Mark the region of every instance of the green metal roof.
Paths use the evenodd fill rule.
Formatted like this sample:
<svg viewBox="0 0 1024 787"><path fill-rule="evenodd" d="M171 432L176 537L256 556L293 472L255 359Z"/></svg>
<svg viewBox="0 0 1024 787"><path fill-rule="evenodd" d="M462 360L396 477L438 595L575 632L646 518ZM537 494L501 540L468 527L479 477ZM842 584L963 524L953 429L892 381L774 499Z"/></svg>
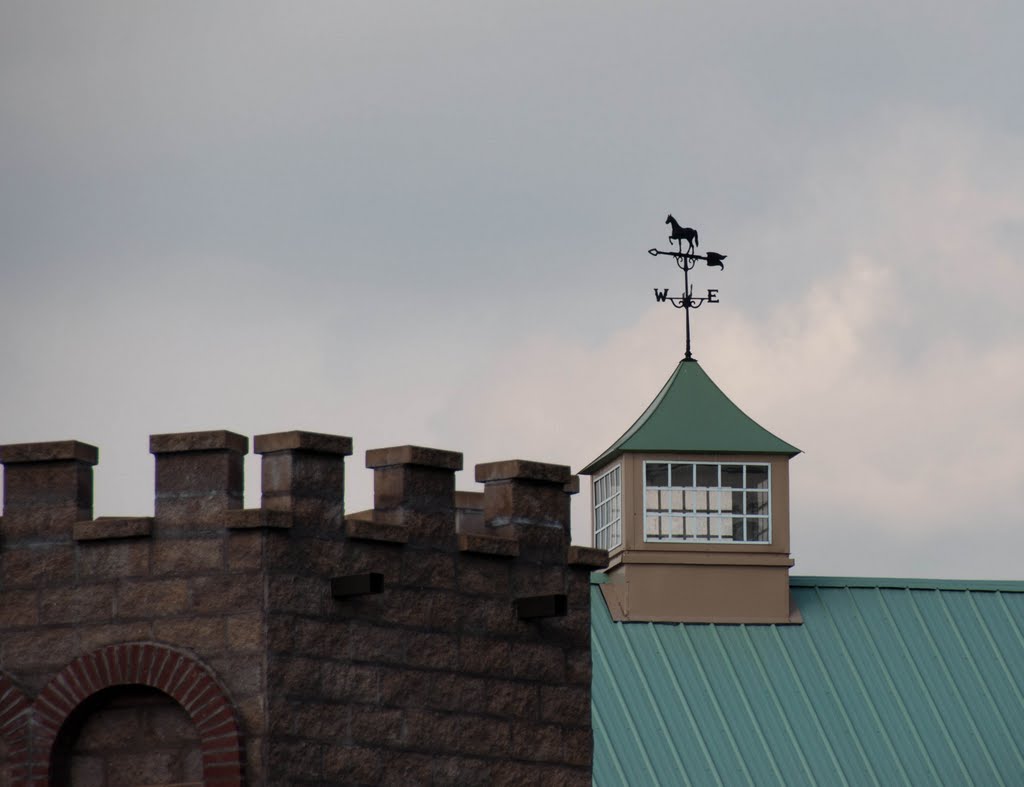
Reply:
<svg viewBox="0 0 1024 787"><path fill-rule="evenodd" d="M822 785L1023 784L1024 772L1024 582L960 582L884 579L792 578L791 591L804 619L803 625L749 625L613 623L597 585L592 586L594 783L598 785Z"/></svg>
<svg viewBox="0 0 1024 787"><path fill-rule="evenodd" d="M623 452L757 453L795 455L801 451L763 428L736 406L707 375L695 360L682 360L655 399L631 427L609 448L580 472L590 474Z"/></svg>

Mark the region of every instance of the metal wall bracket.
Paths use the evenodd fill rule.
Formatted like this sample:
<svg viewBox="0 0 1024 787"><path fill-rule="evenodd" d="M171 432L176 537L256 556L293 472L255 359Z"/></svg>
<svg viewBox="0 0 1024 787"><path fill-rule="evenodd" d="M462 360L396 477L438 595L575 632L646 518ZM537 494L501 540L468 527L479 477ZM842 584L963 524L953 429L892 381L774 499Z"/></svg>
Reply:
<svg viewBox="0 0 1024 787"><path fill-rule="evenodd" d="M362 595L382 593L384 586L384 577L382 573L371 572L331 578L331 593L334 598L345 598Z"/></svg>
<svg viewBox="0 0 1024 787"><path fill-rule="evenodd" d="M519 619L524 620L540 618L566 616L568 607L566 593L519 598L513 602Z"/></svg>

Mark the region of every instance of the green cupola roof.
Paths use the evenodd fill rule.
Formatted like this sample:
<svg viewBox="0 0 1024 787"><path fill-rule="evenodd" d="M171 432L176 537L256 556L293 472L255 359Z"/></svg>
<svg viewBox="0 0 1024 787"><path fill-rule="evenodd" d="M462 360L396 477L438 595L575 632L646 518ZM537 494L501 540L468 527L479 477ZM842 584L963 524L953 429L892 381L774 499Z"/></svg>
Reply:
<svg viewBox="0 0 1024 787"><path fill-rule="evenodd" d="M767 431L739 409L707 375L695 360L682 360L655 399L631 427L600 456L579 472L590 474L624 452L732 453L754 453L796 455L800 450Z"/></svg>

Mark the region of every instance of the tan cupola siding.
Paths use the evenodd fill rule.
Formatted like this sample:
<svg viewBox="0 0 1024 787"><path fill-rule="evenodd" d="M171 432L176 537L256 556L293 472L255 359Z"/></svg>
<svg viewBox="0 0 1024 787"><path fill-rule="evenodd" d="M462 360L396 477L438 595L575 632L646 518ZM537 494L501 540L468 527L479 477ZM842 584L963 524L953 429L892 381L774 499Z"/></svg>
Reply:
<svg viewBox="0 0 1024 787"><path fill-rule="evenodd" d="M601 588L613 619L625 621L745 623L800 622L799 613L791 604L789 589L790 550L788 462L800 450L759 426L728 399L695 360L683 360L639 419L606 451L580 471L592 479L592 530L594 546L609 550L611 561Z"/></svg>

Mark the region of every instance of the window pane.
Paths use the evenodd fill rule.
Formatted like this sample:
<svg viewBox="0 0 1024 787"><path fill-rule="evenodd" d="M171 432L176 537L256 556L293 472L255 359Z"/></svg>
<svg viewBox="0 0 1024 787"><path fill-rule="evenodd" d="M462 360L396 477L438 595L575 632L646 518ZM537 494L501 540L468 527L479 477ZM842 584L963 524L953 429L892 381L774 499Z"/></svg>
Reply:
<svg viewBox="0 0 1024 787"><path fill-rule="evenodd" d="M730 523L731 529L731 535L734 540L739 541L745 540L744 521L742 518L732 518Z"/></svg>
<svg viewBox="0 0 1024 787"><path fill-rule="evenodd" d="M660 534L660 518L657 516L646 516L646 537L649 539L657 539Z"/></svg>
<svg viewBox="0 0 1024 787"><path fill-rule="evenodd" d="M686 492L687 503L686 507L688 511L707 512L708 508L708 494L706 490L695 490Z"/></svg>
<svg viewBox="0 0 1024 787"><path fill-rule="evenodd" d="M710 525L709 536L714 539L722 537L730 539L732 535L731 530L726 526L732 521L721 517L710 517L709 522Z"/></svg>
<svg viewBox="0 0 1024 787"><path fill-rule="evenodd" d="M746 488L751 489L768 489L768 466L759 466L749 465L747 468L747 477Z"/></svg>
<svg viewBox="0 0 1024 787"><path fill-rule="evenodd" d="M670 501L671 509L675 512L679 512L683 510L683 490L675 489L669 493L665 493L670 495Z"/></svg>
<svg viewBox="0 0 1024 787"><path fill-rule="evenodd" d="M658 490L648 489L645 494L645 506L648 511L656 511L660 509L659 500L659 494Z"/></svg>
<svg viewBox="0 0 1024 787"><path fill-rule="evenodd" d="M646 482L647 486L653 486L664 487L668 486L668 465L664 463L648 463L646 466Z"/></svg>
<svg viewBox="0 0 1024 787"><path fill-rule="evenodd" d="M696 467L696 486L701 487L719 487L718 466L713 464L698 464Z"/></svg>
<svg viewBox="0 0 1024 787"><path fill-rule="evenodd" d="M671 485L677 487L693 487L693 465L688 463L673 463L671 469Z"/></svg>
<svg viewBox="0 0 1024 787"><path fill-rule="evenodd" d="M686 530L688 535L692 538L707 540L709 536L709 525L707 517L686 517Z"/></svg>
<svg viewBox="0 0 1024 787"><path fill-rule="evenodd" d="M722 487L743 488L743 465L723 465L721 469L722 474L721 483Z"/></svg>
<svg viewBox="0 0 1024 787"><path fill-rule="evenodd" d="M732 491L722 497L727 497L728 499L722 502L729 505L728 509L723 508L723 510L728 510L737 513L742 513L744 504L744 493L741 491Z"/></svg>
<svg viewBox="0 0 1024 787"><path fill-rule="evenodd" d="M747 541L768 542L768 519L757 518L755 519L747 519Z"/></svg>
<svg viewBox="0 0 1024 787"><path fill-rule="evenodd" d="M681 517L675 516L670 518L671 537L676 538L685 538L685 534L684 519Z"/></svg>
<svg viewBox="0 0 1024 787"><path fill-rule="evenodd" d="M746 513L751 514L768 514L768 495L767 491L752 491L746 493Z"/></svg>

